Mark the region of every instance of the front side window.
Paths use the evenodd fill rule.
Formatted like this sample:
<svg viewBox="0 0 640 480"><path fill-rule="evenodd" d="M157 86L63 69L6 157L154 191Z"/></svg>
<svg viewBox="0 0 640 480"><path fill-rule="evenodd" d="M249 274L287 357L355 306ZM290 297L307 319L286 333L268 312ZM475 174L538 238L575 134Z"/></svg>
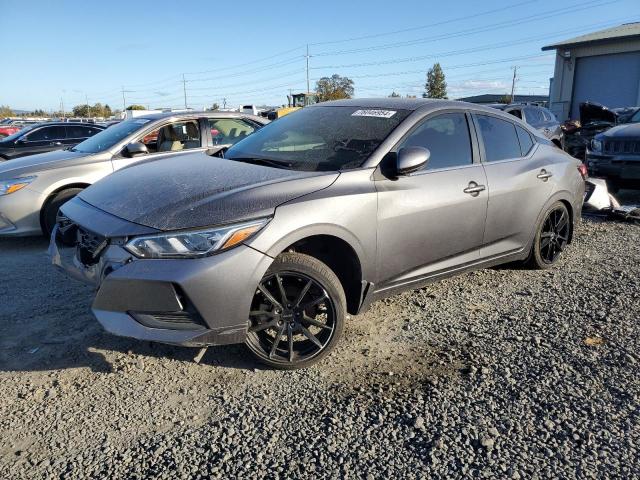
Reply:
<svg viewBox="0 0 640 480"><path fill-rule="evenodd" d="M639 123L640 121L640 110L639 110L630 118L629 123Z"/></svg>
<svg viewBox="0 0 640 480"><path fill-rule="evenodd" d="M466 117L464 113L451 113L440 115L426 120L405 139L399 144L398 148L413 146L420 146L429 149L431 155L426 170L455 167L473 164L470 135Z"/></svg>
<svg viewBox="0 0 640 480"><path fill-rule="evenodd" d="M52 126L48 127L44 127L36 130L26 136L26 141L41 141L60 140L66 138L65 127L61 126Z"/></svg>
<svg viewBox="0 0 640 480"><path fill-rule="evenodd" d="M211 131L212 138L215 145L222 145L235 144L253 133L256 129L256 127L240 119L234 118L210 118L208 120Z"/></svg>
<svg viewBox="0 0 640 480"><path fill-rule="evenodd" d="M67 138L71 139L75 139L86 138L92 135L91 130L94 130L84 126L74 125L66 125Z"/></svg>
<svg viewBox="0 0 640 480"><path fill-rule="evenodd" d="M485 151L485 161L490 162L517 158L521 157L521 153L520 146L516 132L515 125L511 122L494 117L483 115L477 115L477 119Z"/></svg>
<svg viewBox="0 0 640 480"><path fill-rule="evenodd" d="M201 147L201 141L200 130L197 120L182 121L166 124L150 132L146 132L133 141L144 143L147 147L150 153L163 152L179 151Z"/></svg>
<svg viewBox="0 0 640 480"><path fill-rule="evenodd" d="M339 106L314 106L291 113L267 125L229 149L225 154L225 158L241 161L270 161L277 162L285 168L309 171L335 171L359 168L374 151L407 116L410 112L406 110Z"/></svg>

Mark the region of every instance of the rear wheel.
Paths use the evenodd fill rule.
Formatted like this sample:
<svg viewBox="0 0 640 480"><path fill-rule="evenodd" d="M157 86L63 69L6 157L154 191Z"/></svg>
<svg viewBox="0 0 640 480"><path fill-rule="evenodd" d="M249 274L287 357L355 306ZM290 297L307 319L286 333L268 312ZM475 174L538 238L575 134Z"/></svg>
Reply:
<svg viewBox="0 0 640 480"><path fill-rule="evenodd" d="M567 245L570 233L571 225L569 211L563 202L555 202L546 213L536 233L529 258L527 263L532 267L538 269L547 269L554 265L559 259L560 255Z"/></svg>
<svg viewBox="0 0 640 480"><path fill-rule="evenodd" d="M43 208L41 214L41 225L43 232L46 236L50 236L56 223L56 217L61 206L83 190L79 188L70 188L59 192L49 199Z"/></svg>
<svg viewBox="0 0 640 480"><path fill-rule="evenodd" d="M285 369L294 369L306 367L320 361L334 348L343 331L346 312L346 303L344 291L338 278L328 266L316 259L307 255L296 253L284 253L277 257L259 284L252 301L246 346L259 361L274 368Z"/></svg>

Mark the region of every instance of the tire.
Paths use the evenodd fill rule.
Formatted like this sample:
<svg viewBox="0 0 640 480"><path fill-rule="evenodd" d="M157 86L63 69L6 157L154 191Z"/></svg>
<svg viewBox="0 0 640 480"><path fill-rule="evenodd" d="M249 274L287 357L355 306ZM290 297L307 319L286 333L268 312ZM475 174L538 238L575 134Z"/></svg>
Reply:
<svg viewBox="0 0 640 480"><path fill-rule="evenodd" d="M50 236L56 223L56 219L59 208L65 203L70 200L83 190L80 188L70 188L59 192L48 200L42 209L41 214L41 226L44 236Z"/></svg>
<svg viewBox="0 0 640 480"><path fill-rule="evenodd" d="M620 190L620 186L616 183L610 180L607 180L607 188L610 194L617 194Z"/></svg>
<svg viewBox="0 0 640 480"><path fill-rule="evenodd" d="M546 269L550 268L556 264L561 256L561 252L566 248L571 232L571 218L568 210L565 204L559 201L551 205L544 215L542 220L536 230L530 253L526 263L530 268L537 269Z"/></svg>
<svg viewBox="0 0 640 480"><path fill-rule="evenodd" d="M287 252L278 256L263 277L257 288L252 302L249 321L249 328L245 345L255 358L262 363L276 369L291 370L307 367L320 361L330 353L337 343L343 332L346 315L346 302L344 290L337 276L328 266L315 258L304 254Z"/></svg>

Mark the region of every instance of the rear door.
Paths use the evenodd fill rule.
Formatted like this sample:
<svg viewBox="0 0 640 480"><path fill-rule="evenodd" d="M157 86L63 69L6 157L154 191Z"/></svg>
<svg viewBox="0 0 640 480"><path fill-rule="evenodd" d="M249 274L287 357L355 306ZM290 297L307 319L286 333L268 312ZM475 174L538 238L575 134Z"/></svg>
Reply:
<svg viewBox="0 0 640 480"><path fill-rule="evenodd" d="M66 136L65 127L60 125L52 125L34 129L21 138L15 145L16 152L16 156L21 156L41 153L64 148L64 143Z"/></svg>
<svg viewBox="0 0 640 480"><path fill-rule="evenodd" d="M439 271L477 260L482 243L487 206L486 180L483 167L480 163L474 133L470 126L471 117L459 110L449 112L432 114L418 124L392 151L387 158L394 161L394 156L400 148L408 146L421 146L429 149L432 154L426 168L407 176L391 179L380 176L375 182L378 193L378 247L377 268L379 281L382 287L392 288L428 277Z"/></svg>
<svg viewBox="0 0 640 480"><path fill-rule="evenodd" d="M538 216L549 197L553 184L548 180L553 174L553 165L550 157L536 153L538 147L533 136L528 133L525 128L500 117L484 113L474 113L474 120L481 142L480 149L487 178L489 198L483 248L480 255L484 258L495 257L521 250L528 245Z"/></svg>
<svg viewBox="0 0 640 480"><path fill-rule="evenodd" d="M73 146L83 141L87 138L102 130L96 127L81 125L65 125L66 133L66 138L63 143L67 146Z"/></svg>

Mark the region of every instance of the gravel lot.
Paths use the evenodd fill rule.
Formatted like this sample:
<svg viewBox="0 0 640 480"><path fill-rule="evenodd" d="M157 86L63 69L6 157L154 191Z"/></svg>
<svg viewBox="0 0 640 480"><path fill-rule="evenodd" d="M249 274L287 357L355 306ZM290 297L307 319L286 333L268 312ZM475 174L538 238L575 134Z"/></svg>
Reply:
<svg viewBox="0 0 640 480"><path fill-rule="evenodd" d="M581 478L639 478L640 472L640 226L586 219L580 226L575 240L559 266L546 272L507 268L489 269L454 278L374 304L369 313L350 319L342 343L328 359L307 371L281 372L262 369L238 346L210 348L199 366L191 360L197 351L118 338L104 333L89 312L91 289L65 278L48 265L45 241L37 239L0 240L0 435L0 478L330 478Z"/></svg>

